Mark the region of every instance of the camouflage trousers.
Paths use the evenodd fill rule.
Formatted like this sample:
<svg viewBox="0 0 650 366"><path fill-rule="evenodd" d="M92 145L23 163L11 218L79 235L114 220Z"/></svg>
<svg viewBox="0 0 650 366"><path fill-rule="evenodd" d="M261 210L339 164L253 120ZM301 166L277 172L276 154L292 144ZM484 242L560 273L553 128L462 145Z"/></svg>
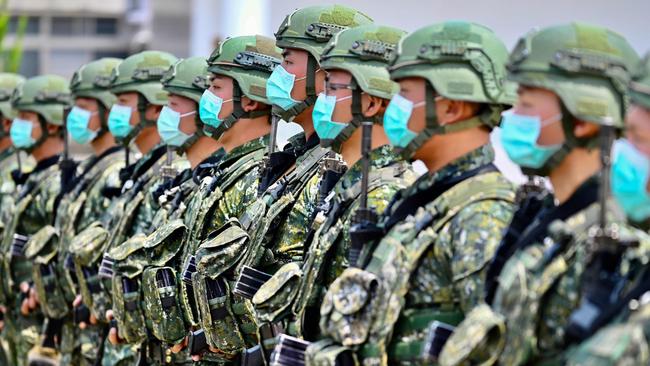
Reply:
<svg viewBox="0 0 650 366"><path fill-rule="evenodd" d="M7 344L7 356L9 365L26 366L28 354L39 339L42 323L40 314L34 314L27 316L22 316L19 312L14 309L7 309L5 316L5 329L3 333L3 337Z"/></svg>

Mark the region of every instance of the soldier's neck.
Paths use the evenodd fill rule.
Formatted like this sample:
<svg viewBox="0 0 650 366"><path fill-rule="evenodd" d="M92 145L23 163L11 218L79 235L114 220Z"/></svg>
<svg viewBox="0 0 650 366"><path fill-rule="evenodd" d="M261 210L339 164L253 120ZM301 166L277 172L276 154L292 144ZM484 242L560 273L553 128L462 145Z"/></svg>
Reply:
<svg viewBox="0 0 650 366"><path fill-rule="evenodd" d="M144 155L151 151L154 147L160 143L160 137L157 131L157 128L153 126L149 126L142 129L142 131L137 135L135 139L135 143L140 153Z"/></svg>
<svg viewBox="0 0 650 366"><path fill-rule="evenodd" d="M489 133L484 127L476 127L442 135L434 135L417 150L414 159L423 161L430 174L434 173L463 156L473 151L489 142Z"/></svg>
<svg viewBox="0 0 650 366"><path fill-rule="evenodd" d="M107 150L117 145L112 134L106 132L91 142L91 146L93 150L95 156L99 156L103 154Z"/></svg>
<svg viewBox="0 0 650 366"><path fill-rule="evenodd" d="M341 151L340 153L343 159L350 168L352 166L361 159L362 153L362 143L363 129L360 125L345 142L341 144ZM381 146L388 144L389 142L382 126L374 124L372 129L371 140L371 149L375 149Z"/></svg>
<svg viewBox="0 0 650 366"><path fill-rule="evenodd" d="M306 109L294 118L292 121L300 125L303 130L304 134L307 139L315 133L315 130L313 124L312 114L313 110L313 106Z"/></svg>
<svg viewBox="0 0 650 366"><path fill-rule="evenodd" d="M588 179L597 173L601 169L600 156L600 151L596 149L574 148L559 165L549 173L549 179L553 188L554 195L559 204L566 202L581 185Z"/></svg>
<svg viewBox="0 0 650 366"><path fill-rule="evenodd" d="M64 149L64 143L62 139L58 137L49 137L39 146L32 151L31 154L34 158L36 162L39 162L46 159L59 154L63 153Z"/></svg>
<svg viewBox="0 0 650 366"><path fill-rule="evenodd" d="M12 145L12 143L10 137L5 137L0 139L0 151L3 151L11 147Z"/></svg>
<svg viewBox="0 0 650 366"><path fill-rule="evenodd" d="M218 141L219 141L227 152L229 152L233 149L250 141L266 135L270 133L271 129L268 115L255 118L243 118L238 120L231 128L224 132Z"/></svg>
<svg viewBox="0 0 650 366"><path fill-rule="evenodd" d="M186 150L186 156L192 168L193 169L199 164L213 154L220 148L223 147L221 143L207 136L202 136L197 139L197 141Z"/></svg>

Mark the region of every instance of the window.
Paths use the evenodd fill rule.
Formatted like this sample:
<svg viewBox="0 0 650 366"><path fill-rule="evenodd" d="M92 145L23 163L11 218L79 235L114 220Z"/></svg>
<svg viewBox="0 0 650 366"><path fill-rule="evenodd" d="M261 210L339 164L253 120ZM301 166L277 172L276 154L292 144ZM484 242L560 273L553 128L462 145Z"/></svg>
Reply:
<svg viewBox="0 0 650 366"><path fill-rule="evenodd" d="M93 59L97 59L109 57L118 58L125 58L129 56L129 52L127 51L95 51L93 55Z"/></svg>
<svg viewBox="0 0 650 366"><path fill-rule="evenodd" d="M27 19L27 25L25 31L26 34L38 34L40 29L40 17L30 16ZM9 21L8 33L15 34L18 27L19 17L17 16L12 16Z"/></svg>
<svg viewBox="0 0 650 366"><path fill-rule="evenodd" d="M117 34L117 19L113 18L96 18L95 21L95 34L100 35L113 35Z"/></svg>
<svg viewBox="0 0 650 366"><path fill-rule="evenodd" d="M37 76L40 72L40 68L39 51L35 50L23 50L20 67L18 72L22 75L26 77L30 77Z"/></svg>
<svg viewBox="0 0 650 366"><path fill-rule="evenodd" d="M82 23L79 18L65 17L53 17L51 25L51 33L54 35L63 35L67 36L74 35L79 35L83 32L82 27L83 29Z"/></svg>

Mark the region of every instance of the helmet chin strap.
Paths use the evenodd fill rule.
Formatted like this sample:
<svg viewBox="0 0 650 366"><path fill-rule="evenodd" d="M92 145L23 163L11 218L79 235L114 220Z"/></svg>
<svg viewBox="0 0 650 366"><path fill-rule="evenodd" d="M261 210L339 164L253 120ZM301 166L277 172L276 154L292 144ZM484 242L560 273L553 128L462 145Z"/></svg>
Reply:
<svg viewBox="0 0 650 366"><path fill-rule="evenodd" d="M194 121L196 128L196 132L191 135L182 145L176 148L177 152L184 153L186 150L197 142L199 138L205 136L204 129L203 131L204 125L201 120L198 111L198 103L195 103L196 107L195 108L195 112L196 110Z"/></svg>
<svg viewBox="0 0 650 366"><path fill-rule="evenodd" d="M97 100L98 108L98 114L100 121L100 127L97 133L97 134L93 140L94 141L98 139L108 132L109 132L106 113L107 115L107 109L101 101Z"/></svg>
<svg viewBox="0 0 650 366"><path fill-rule="evenodd" d="M146 109L150 104L142 94L138 92L138 102L137 109L139 116L139 121L124 138L119 139L121 144L128 145L143 129L147 127L156 126L156 121L146 119Z"/></svg>
<svg viewBox="0 0 650 366"><path fill-rule="evenodd" d="M561 123L565 137L565 140L562 144L561 148L552 155L549 158L541 168L530 168L522 167L522 172L527 175L548 176L552 170L556 168L574 148L598 148L598 140L597 136L594 138L579 138L574 135L574 121L575 119L564 103L560 102L562 116Z"/></svg>
<svg viewBox="0 0 650 366"><path fill-rule="evenodd" d="M310 107L314 105L317 99L315 83L316 72L320 69L317 60L310 54L308 54L307 68L306 73L306 98L296 105L285 111L280 109L279 117L288 122Z"/></svg>
<svg viewBox="0 0 650 366"><path fill-rule="evenodd" d="M435 108L437 95L433 87L429 82L425 82L425 128L420 132L416 136L405 148L395 148L396 152L400 153L405 159L410 159L421 146L433 136L456 132L483 125L485 123L479 118L471 118L451 124L444 125L440 125L437 116Z"/></svg>
<svg viewBox="0 0 650 366"><path fill-rule="evenodd" d="M47 122L43 116L39 112L38 117L39 124L41 128L41 135L36 141L33 145L27 148L21 149L27 153L31 153L32 152L43 144L49 137L53 137L57 136L57 133L50 134L47 129ZM58 136L62 134L62 129L58 132Z"/></svg>
<svg viewBox="0 0 650 366"><path fill-rule="evenodd" d="M219 127L215 127L207 125L204 126L206 131L208 131L210 136L214 139L219 139L224 132L229 129L239 120L243 118L255 118L271 114L271 110L264 110L247 112L243 109L241 101L242 97L244 96L238 83L233 80L233 95L232 99L233 103L233 112L223 120Z"/></svg>

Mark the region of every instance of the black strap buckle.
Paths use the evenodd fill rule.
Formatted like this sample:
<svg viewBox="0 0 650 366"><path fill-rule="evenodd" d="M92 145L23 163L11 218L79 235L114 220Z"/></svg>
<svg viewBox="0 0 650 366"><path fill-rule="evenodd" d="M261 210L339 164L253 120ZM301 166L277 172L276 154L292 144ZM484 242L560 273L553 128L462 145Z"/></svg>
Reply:
<svg viewBox="0 0 650 366"><path fill-rule="evenodd" d="M454 331L455 327L445 323L437 321L434 321L430 326L423 345L422 355L422 359L434 361L438 358L445 344Z"/></svg>
<svg viewBox="0 0 650 366"><path fill-rule="evenodd" d="M24 254L25 246L29 239L29 237L28 236L15 233L13 236L13 240L11 246L11 256L15 258L24 258Z"/></svg>
<svg viewBox="0 0 650 366"><path fill-rule="evenodd" d="M270 366L305 366L305 353L310 343L301 339L286 335L287 334L281 334L278 338L278 342L271 356Z"/></svg>
<svg viewBox="0 0 650 366"><path fill-rule="evenodd" d="M115 262L106 252L103 256L102 262L101 262L98 270L98 274L100 278L108 279L112 279L114 275L114 266Z"/></svg>
<svg viewBox="0 0 650 366"><path fill-rule="evenodd" d="M264 283L271 279L271 275L248 266L243 266L233 292L247 299L251 299Z"/></svg>

